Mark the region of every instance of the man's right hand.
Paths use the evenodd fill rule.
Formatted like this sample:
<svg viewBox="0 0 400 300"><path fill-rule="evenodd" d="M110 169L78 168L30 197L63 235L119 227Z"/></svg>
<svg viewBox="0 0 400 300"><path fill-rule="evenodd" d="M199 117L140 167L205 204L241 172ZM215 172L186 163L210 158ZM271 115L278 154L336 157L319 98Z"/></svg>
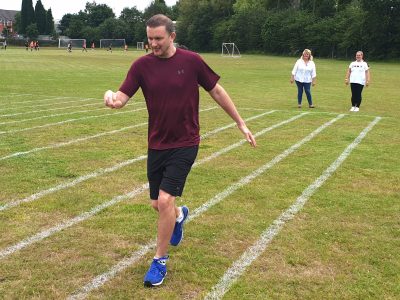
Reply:
<svg viewBox="0 0 400 300"><path fill-rule="evenodd" d="M109 90L105 92L104 97L104 104L109 107L112 108L121 108L123 105L121 100L117 100L117 94L110 90Z"/></svg>

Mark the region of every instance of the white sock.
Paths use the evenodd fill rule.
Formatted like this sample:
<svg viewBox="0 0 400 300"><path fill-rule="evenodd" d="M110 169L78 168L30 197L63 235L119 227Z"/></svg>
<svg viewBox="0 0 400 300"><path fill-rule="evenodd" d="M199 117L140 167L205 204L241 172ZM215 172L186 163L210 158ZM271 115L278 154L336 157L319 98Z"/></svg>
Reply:
<svg viewBox="0 0 400 300"><path fill-rule="evenodd" d="M178 207L179 211L179 215L176 219L176 223L177 222L179 223L183 221L184 215L182 209L182 207Z"/></svg>

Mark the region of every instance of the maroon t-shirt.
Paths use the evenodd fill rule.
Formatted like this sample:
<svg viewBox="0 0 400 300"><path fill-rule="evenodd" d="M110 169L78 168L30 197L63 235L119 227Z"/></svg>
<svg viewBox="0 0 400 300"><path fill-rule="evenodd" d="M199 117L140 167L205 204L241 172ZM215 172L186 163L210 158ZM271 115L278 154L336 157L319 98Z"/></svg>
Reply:
<svg viewBox="0 0 400 300"><path fill-rule="evenodd" d="M149 148L159 150L198 145L200 141L199 130L199 84L207 91L212 90L220 78L203 60L197 53L177 48L175 54L169 58L159 58L151 53L136 60L132 65L125 80L119 90L131 98L140 87L143 92L145 98L149 116L148 138Z"/></svg>

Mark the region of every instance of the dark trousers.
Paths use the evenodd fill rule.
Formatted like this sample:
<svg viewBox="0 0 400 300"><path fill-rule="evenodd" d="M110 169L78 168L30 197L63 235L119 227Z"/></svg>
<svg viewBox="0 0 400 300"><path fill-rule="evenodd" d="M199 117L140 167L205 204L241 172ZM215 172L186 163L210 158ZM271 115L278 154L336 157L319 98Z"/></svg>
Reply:
<svg viewBox="0 0 400 300"><path fill-rule="evenodd" d="M364 85L356 83L351 83L351 89L352 95L351 100L353 108L354 107L360 107L360 106L362 99L362 92Z"/></svg>
<svg viewBox="0 0 400 300"><path fill-rule="evenodd" d="M298 99L298 103L300 106L302 102L303 88L305 93L306 94L309 105L312 105L312 98L310 88L311 90L311 83L305 83L297 81L296 80L296 84L298 89L298 93L297 97Z"/></svg>

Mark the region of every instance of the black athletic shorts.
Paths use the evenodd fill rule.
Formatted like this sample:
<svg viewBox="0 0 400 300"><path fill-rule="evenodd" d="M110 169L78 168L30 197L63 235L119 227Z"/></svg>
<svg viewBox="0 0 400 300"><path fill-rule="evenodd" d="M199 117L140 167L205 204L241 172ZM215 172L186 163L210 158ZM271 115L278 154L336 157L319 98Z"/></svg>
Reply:
<svg viewBox="0 0 400 300"><path fill-rule="evenodd" d="M159 190L161 189L174 197L181 196L183 191L186 179L195 160L198 152L198 145L195 146L178 148L163 150L148 149L147 170L147 174L150 190L150 200L157 200L159 195Z"/></svg>

